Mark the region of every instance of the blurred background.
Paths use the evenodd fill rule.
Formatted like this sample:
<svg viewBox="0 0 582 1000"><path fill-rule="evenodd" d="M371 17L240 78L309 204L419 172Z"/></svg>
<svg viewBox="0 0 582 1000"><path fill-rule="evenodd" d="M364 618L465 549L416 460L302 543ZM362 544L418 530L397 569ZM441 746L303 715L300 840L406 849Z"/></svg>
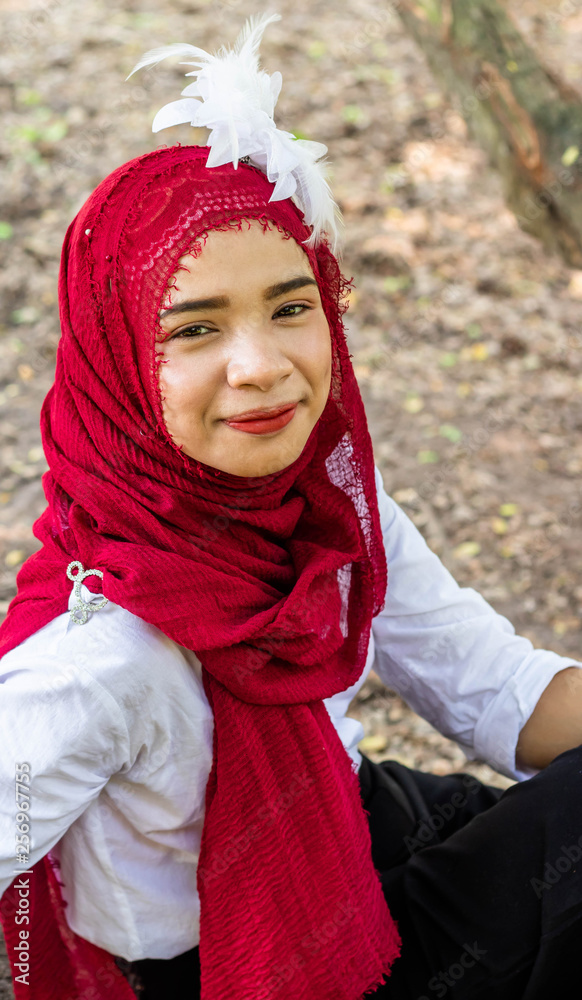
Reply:
<svg viewBox="0 0 582 1000"><path fill-rule="evenodd" d="M0 0L3 45L0 57L0 160L0 614L15 593L15 572L37 545L30 528L44 506L41 478L46 468L38 426L40 405L51 383L58 337L57 280L60 249L67 226L93 188L118 164L163 144L197 141L189 126L151 135L153 113L183 89L185 69L175 59L124 81L143 51L182 40L208 49L233 41L248 15L272 8L284 17L268 28L261 48L264 68L284 74L277 116L278 127L328 144L332 185L346 222L344 270L355 279L347 320L350 349L368 412L375 453L388 492L397 500L461 585L472 586L536 646L581 659L582 561L582 344L582 259L579 212L582 82L582 2L463 2L477 30L466 40L458 0L408 2L280 0L265 8L252 0L82 0ZM349 711L366 725L365 753L444 773L463 768L505 787L509 782L483 765L471 762L372 676Z"/></svg>

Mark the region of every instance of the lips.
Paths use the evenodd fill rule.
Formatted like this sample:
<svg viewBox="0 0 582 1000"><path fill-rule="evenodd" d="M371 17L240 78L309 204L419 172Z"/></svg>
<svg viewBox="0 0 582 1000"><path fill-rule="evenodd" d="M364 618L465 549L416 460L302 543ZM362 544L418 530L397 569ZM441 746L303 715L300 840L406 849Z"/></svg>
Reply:
<svg viewBox="0 0 582 1000"><path fill-rule="evenodd" d="M277 416L289 409L297 405L296 403L287 403L278 407L250 410L243 413L226 418L226 422L245 422L249 420L265 419L269 419Z"/></svg>
<svg viewBox="0 0 582 1000"><path fill-rule="evenodd" d="M261 410L248 411L224 421L230 428L253 434L267 434L281 429L291 422L294 416L298 403L291 403L280 407Z"/></svg>

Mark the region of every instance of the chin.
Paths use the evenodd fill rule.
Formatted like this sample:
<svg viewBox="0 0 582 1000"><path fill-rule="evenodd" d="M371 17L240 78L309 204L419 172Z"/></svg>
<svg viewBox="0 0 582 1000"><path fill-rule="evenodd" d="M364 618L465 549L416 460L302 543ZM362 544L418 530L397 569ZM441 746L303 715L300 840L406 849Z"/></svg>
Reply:
<svg viewBox="0 0 582 1000"><path fill-rule="evenodd" d="M281 457L276 457L270 460L257 461L255 460L232 462L228 462L220 466L214 466L229 474L250 478L256 478L269 475L283 470L293 463L300 453L300 452L292 458L286 460Z"/></svg>
<svg viewBox="0 0 582 1000"><path fill-rule="evenodd" d="M217 461L213 463L214 467L232 475L251 478L256 478L279 472L293 464L303 451L306 441L296 442L293 447L287 441L272 439L268 448L260 447L268 443L259 441L249 442L250 447L243 449L239 447L237 454L233 445L228 455L217 456Z"/></svg>

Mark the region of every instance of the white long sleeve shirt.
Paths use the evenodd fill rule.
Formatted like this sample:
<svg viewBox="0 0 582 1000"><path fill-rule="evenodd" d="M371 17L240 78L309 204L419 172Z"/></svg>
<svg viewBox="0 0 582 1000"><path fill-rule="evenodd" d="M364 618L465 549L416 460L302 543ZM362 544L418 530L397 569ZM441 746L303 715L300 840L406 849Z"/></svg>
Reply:
<svg viewBox="0 0 582 1000"><path fill-rule="evenodd" d="M196 886L196 870L204 817L205 790L212 762L213 715L203 689L199 659L154 627L111 602L82 625L72 623L68 613L62 614L0 660L0 896L15 878L15 765L29 762L31 777L31 867L48 852L60 860L68 924L82 937L125 959L171 958L195 946L199 940L199 902ZM325 701L343 744L357 767L361 759L356 746L364 734L360 722L346 717L347 708L372 668L420 714L446 735L462 745L468 757L478 757L509 776L524 780L529 774L516 770L515 752L518 735L548 683L559 670L582 664L545 650L536 650L472 588L460 588L398 504L386 495L377 472L378 497L389 575L385 609L374 619L367 662L360 679L350 688ZM84 601L99 600L82 587Z"/></svg>

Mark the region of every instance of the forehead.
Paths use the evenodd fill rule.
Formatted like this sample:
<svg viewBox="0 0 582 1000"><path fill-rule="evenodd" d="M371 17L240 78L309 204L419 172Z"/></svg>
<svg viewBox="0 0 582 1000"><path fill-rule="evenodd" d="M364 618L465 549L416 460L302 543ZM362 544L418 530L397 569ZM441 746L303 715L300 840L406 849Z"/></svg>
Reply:
<svg viewBox="0 0 582 1000"><path fill-rule="evenodd" d="M292 275L304 274L314 276L307 254L295 240L277 229L264 227L261 222L243 220L240 228L229 228L225 230L211 230L198 242L193 250L180 258L174 281L179 287L190 280L200 283L217 285L232 282L250 281L254 284L262 282L267 286Z"/></svg>

